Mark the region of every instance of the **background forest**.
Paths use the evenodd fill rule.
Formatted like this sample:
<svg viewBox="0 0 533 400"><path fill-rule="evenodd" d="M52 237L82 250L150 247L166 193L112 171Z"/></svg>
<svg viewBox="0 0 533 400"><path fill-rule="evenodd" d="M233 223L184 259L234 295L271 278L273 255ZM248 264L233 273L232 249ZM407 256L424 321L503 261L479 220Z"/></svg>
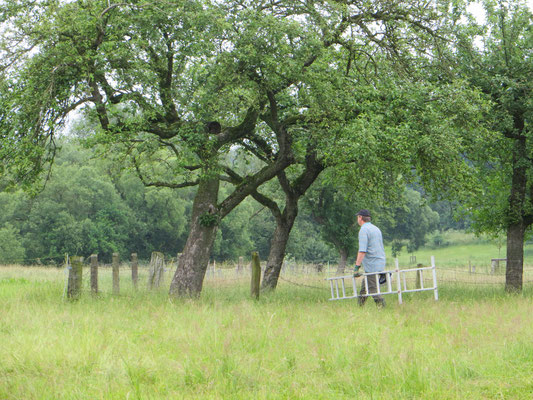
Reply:
<svg viewBox="0 0 533 400"><path fill-rule="evenodd" d="M20 191L0 192L0 263L11 263L48 264L61 262L65 253L87 256L95 252L105 261L110 261L112 252L118 252L127 259L130 253L137 252L141 259L147 259L152 251L160 251L171 257L182 251L186 238L195 188L175 190L168 188L145 187L132 169L128 170L115 161L96 156L99 149L82 146L77 138L64 138L51 175L46 185L39 193L32 195ZM367 206L349 198L341 190L324 180L305 196L288 245L288 258L307 262L337 262L344 249L351 258L357 246L357 227L355 223L355 214L359 208ZM387 245L392 247L394 254L400 250L412 252L428 242L437 246L445 245L441 234L448 229L468 229L468 222L454 220L451 215L455 207L452 203L446 201L427 203L422 193L411 187L394 204L380 210L376 215L376 223L382 227ZM271 213L252 198L248 198L223 220L217 234L213 256L216 261L234 260L257 249L262 259L267 257L275 224ZM236 152L229 152L235 164L246 170L247 162ZM272 185L267 189L275 196L280 189ZM221 196L226 188L222 187Z"/></svg>

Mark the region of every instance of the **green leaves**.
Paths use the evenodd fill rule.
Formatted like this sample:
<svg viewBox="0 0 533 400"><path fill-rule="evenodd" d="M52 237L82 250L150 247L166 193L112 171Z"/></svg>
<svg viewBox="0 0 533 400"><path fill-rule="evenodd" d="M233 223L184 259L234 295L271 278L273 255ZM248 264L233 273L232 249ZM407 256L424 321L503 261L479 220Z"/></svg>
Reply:
<svg viewBox="0 0 533 400"><path fill-rule="evenodd" d="M0 228L0 264L21 264L25 257L25 250L22 244L20 234L15 227L14 227L9 223Z"/></svg>
<svg viewBox="0 0 533 400"><path fill-rule="evenodd" d="M473 152L472 160L479 168L477 179L483 184L483 190L470 197L465 206L465 213L472 215L474 221L473 226L477 232L487 232L495 234L505 230L511 224L524 224L527 228L533 221L533 200L531 196L532 174L530 155L532 154L531 139L531 118L533 114L532 91L533 66L530 56L533 44L531 26L533 14L523 2L504 2L485 1L487 34L482 46L461 46L458 55L463 62L460 69L464 77L473 86L479 88L492 103L490 113L485 116L485 126L494 132L492 140L480 144L477 151ZM467 25L460 33L465 41L469 40L472 44L476 39Z"/></svg>

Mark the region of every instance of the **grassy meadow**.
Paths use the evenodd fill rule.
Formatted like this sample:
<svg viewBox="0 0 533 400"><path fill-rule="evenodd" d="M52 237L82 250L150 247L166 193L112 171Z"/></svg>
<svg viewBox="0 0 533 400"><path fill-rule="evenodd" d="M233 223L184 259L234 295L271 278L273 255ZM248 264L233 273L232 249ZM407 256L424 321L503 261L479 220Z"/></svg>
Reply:
<svg viewBox="0 0 533 400"><path fill-rule="evenodd" d="M208 277L201 298L197 300L170 300L167 294L169 276L162 290L150 292L145 288L146 270L142 271L139 291L133 290L127 267L121 272L121 295L111 295L111 271L100 269L100 296L92 297L88 287L89 272L84 273L84 293L78 302L64 300L64 269L37 267L1 266L0 274L0 399L365 399L533 399L533 284L526 284L522 295L504 295L501 277L485 282L493 284L442 283L439 288L439 301L435 303L432 292L405 295L401 306L394 296L388 296L386 309L377 309L371 299L363 309L353 301L330 302L324 275L287 275L275 292L262 295L258 301L249 299L249 284L246 277L232 277L231 272L219 278ZM438 274L444 282L447 272L444 267ZM291 281L309 286L296 286Z"/></svg>
<svg viewBox="0 0 533 400"><path fill-rule="evenodd" d="M401 266L409 264L412 255L416 256L417 261L425 264L429 262L430 256L435 256L437 264L445 268L466 267L470 264L484 269L490 267L492 258L506 258L506 245L505 238L495 239L490 239L486 237L477 237L472 234L466 233L459 231L448 231L441 235L444 245L438 246L432 246L429 244L425 247L418 250L412 254L408 254L404 249L398 257ZM533 265L533 244L526 244L524 256L526 264ZM388 261L392 265L392 257L389 257ZM391 255L390 248L387 254Z"/></svg>

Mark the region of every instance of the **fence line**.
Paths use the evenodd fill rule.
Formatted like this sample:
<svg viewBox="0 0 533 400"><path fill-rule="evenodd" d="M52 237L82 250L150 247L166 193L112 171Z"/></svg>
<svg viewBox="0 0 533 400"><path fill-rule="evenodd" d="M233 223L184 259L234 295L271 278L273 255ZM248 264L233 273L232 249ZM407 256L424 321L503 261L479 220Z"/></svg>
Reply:
<svg viewBox="0 0 533 400"><path fill-rule="evenodd" d="M336 270L336 265L328 265L327 263L315 264L298 263L293 261L284 262L279 279L279 283L328 292L327 282L323 279ZM439 285L457 285L479 287L500 287L505 285L505 273L491 273L490 268L484 268L485 272L469 270L468 263L463 268L451 267L452 268L440 267L437 271ZM248 261L239 260L239 262L229 263L217 263L216 270L211 262L205 274L205 282L218 290L217 284L226 284L241 283L251 277L250 265ZM113 294L111 276L113 263L98 263L98 267L105 271L103 275L105 285L99 285L97 293L106 294ZM167 289L176 267L177 257L168 259L164 272L163 290ZM139 261L138 266L140 285L143 289L147 287L147 273L150 265ZM84 268L82 282L82 291L91 291L90 268ZM528 286L533 283L533 267L524 267L522 285ZM131 274L132 261L123 259L120 263L120 274L124 278L127 274ZM406 278L401 281L413 286L418 281L414 278ZM133 284L129 279L123 281L129 289ZM261 275L263 276L266 263L261 262ZM90 266L90 256L83 261ZM430 277L424 277L424 286L426 281ZM64 278L68 278L68 269Z"/></svg>

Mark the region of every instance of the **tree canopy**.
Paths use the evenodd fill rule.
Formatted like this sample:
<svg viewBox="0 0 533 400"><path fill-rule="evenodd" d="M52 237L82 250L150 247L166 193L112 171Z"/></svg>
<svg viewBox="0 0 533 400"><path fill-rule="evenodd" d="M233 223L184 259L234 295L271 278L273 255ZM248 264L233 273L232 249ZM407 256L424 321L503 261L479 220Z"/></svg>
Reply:
<svg viewBox="0 0 533 400"><path fill-rule="evenodd" d="M486 23L482 26L472 23L459 29L457 52L460 63L458 71L472 86L477 88L492 102L491 115L485 118L484 123L497 134L494 139L482 144L476 152L471 153L472 160L479 166L477 179L482 183L483 191L471 196L466 204L466 212L472 216L474 228L479 232L507 233L507 269L506 290L511 291L520 291L522 287L523 265L523 247L525 234L533 224L533 191L531 154L533 149L531 141L533 114L533 61L531 57L533 46L533 14L524 1L483 1Z"/></svg>

